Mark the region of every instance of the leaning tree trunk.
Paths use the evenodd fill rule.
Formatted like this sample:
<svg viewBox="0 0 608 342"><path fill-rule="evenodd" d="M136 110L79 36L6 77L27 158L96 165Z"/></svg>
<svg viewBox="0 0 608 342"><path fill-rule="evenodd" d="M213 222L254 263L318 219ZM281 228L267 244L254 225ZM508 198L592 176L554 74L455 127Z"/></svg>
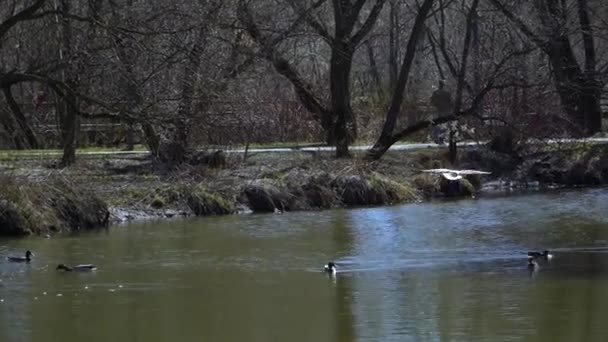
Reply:
<svg viewBox="0 0 608 342"><path fill-rule="evenodd" d="M372 159L378 159L396 142L393 135L403 100L405 88L408 81L411 68L416 52L418 43L424 32L424 24L428 14L432 8L434 0L425 0L419 10L407 44L405 55L403 61L393 93L392 98L380 136L372 148L367 153L367 158Z"/></svg>
<svg viewBox="0 0 608 342"><path fill-rule="evenodd" d="M13 96L10 85L3 88L5 99L11 109L15 119L20 128L23 133L25 139L23 140L28 144L23 146L35 149L39 148L38 140L34 131L27 121L27 120L21 109L16 101Z"/></svg>
<svg viewBox="0 0 608 342"><path fill-rule="evenodd" d="M17 128L17 124L13 116L10 112L6 111L0 111L0 122L6 133L10 139L12 143L12 147L18 150L22 150L27 148L28 146L27 142L25 138Z"/></svg>

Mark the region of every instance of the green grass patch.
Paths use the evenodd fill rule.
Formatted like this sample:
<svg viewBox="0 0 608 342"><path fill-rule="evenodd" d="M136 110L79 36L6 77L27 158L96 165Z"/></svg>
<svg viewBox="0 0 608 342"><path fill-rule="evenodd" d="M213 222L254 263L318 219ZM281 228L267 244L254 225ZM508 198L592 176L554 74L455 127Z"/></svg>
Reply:
<svg viewBox="0 0 608 342"><path fill-rule="evenodd" d="M400 182L386 178L379 174L374 172L368 179L372 187L380 194L384 194L387 203L393 204L394 203L398 203L418 201L420 197L417 191L410 183L404 182Z"/></svg>
<svg viewBox="0 0 608 342"><path fill-rule="evenodd" d="M225 198L219 193L210 191L205 187L201 185L198 185L186 191L186 202L189 208L193 211L195 215L199 216L220 215L233 213L235 210L233 203Z"/></svg>

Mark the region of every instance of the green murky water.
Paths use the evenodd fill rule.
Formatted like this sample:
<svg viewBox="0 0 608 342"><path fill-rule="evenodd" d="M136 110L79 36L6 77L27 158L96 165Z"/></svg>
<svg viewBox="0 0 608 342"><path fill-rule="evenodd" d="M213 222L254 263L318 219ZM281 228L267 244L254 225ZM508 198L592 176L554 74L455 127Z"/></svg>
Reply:
<svg viewBox="0 0 608 342"><path fill-rule="evenodd" d="M0 252L3 256L31 249L36 257L28 266L0 261L0 341L332 341L608 341L608 190L587 190L583 191L378 208L270 215L246 215L178 221L152 222L116 227L104 232L48 239L0 240ZM556 258L531 275L526 268L526 250L552 248ZM100 270L90 274L56 272L56 264L96 263ZM334 280L319 272L324 263L336 259L340 271Z"/></svg>

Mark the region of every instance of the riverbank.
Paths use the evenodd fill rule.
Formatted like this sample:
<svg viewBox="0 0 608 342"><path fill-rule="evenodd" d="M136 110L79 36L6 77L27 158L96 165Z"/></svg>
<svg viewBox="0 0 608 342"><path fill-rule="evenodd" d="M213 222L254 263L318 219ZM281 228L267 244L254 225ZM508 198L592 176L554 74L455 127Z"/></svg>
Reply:
<svg viewBox="0 0 608 342"><path fill-rule="evenodd" d="M593 144L570 144L566 146L547 146L540 149L521 151L516 155L493 152L484 147L469 147L460 151L459 168L486 170L493 173L489 176L471 176L460 182L458 189L449 186L442 176L420 173L422 169L447 167L445 149L427 149L389 152L381 161L366 161L357 155L351 160L336 160L327 152L258 153L248 155L215 153L197 155L190 164L174 169L168 169L144 156L109 156L80 159L76 165L67 169L57 169L46 159L15 159L2 163L3 168L0 192L0 235L50 234L98 228L137 219L217 215L244 212L281 212L417 202L440 196L473 196L479 193L527 188L570 187L608 184L608 146Z"/></svg>

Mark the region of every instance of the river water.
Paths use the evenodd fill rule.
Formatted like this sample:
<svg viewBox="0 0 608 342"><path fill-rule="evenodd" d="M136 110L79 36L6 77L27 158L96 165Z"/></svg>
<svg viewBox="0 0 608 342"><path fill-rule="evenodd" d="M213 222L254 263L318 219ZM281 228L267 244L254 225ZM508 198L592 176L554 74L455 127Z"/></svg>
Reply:
<svg viewBox="0 0 608 342"><path fill-rule="evenodd" d="M106 231L46 239L37 237L18 240L0 240L0 255L14 255L30 248L36 255L30 264L0 263L0 341L147 341L596 341L608 341L608 190L597 189L388 207L293 213L281 215L243 215L142 223L114 227ZM556 257L549 263L541 262L538 271L530 274L526 266L526 251L550 249ZM95 263L100 269L92 273L63 273L54 268L59 264ZM338 275L333 279L319 271L331 259L338 264Z"/></svg>

